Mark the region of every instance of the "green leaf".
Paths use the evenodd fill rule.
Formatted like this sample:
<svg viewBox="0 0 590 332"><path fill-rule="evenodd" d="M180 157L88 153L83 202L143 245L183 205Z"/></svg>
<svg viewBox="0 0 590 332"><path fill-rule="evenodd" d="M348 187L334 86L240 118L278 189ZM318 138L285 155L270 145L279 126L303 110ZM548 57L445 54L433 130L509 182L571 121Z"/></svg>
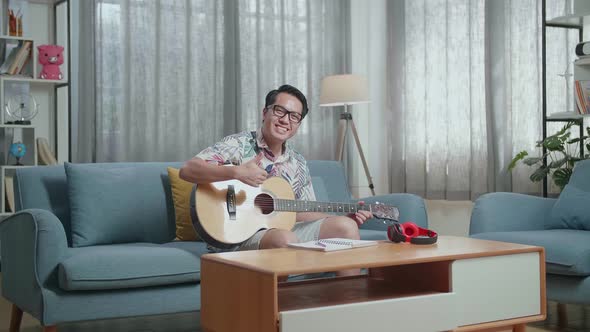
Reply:
<svg viewBox="0 0 590 332"><path fill-rule="evenodd" d="M547 138L552 137L556 137L564 135L567 132L569 132L569 129L576 123L572 121L571 121L564 125L559 131L554 134L547 137Z"/></svg>
<svg viewBox="0 0 590 332"><path fill-rule="evenodd" d="M559 168L565 164L568 160L568 158L567 157L551 162L548 167L551 168Z"/></svg>
<svg viewBox="0 0 590 332"><path fill-rule="evenodd" d="M533 165L542 161L544 159L537 157L530 157L523 160L523 163L529 166L533 166Z"/></svg>
<svg viewBox="0 0 590 332"><path fill-rule="evenodd" d="M566 168L560 168L562 169L557 169L553 174L553 179L555 184L561 189L563 189L568 182L572 174L572 169Z"/></svg>
<svg viewBox="0 0 590 332"><path fill-rule="evenodd" d="M508 170L511 171L513 170L519 160L521 160L528 155L528 152L524 151L521 151L514 157L508 166ZM590 149L589 150L590 152Z"/></svg>
<svg viewBox="0 0 590 332"><path fill-rule="evenodd" d="M563 143L559 137L555 136L549 136L551 137L547 137L543 143L543 146L548 149L546 150L553 151L564 151L565 149Z"/></svg>
<svg viewBox="0 0 590 332"><path fill-rule="evenodd" d="M563 142L566 142L569 138L571 135L571 133L569 132L565 133L564 135L560 136L560 140Z"/></svg>
<svg viewBox="0 0 590 332"><path fill-rule="evenodd" d="M549 168L543 165L542 165L532 174L530 176L530 180L534 182L538 182L542 180L549 174L550 170Z"/></svg>

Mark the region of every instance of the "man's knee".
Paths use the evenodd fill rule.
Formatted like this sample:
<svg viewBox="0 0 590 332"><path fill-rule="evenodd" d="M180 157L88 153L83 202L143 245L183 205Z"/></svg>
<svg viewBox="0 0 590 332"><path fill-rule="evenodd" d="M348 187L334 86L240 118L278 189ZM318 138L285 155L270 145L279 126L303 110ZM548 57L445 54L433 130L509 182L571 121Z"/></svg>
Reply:
<svg viewBox="0 0 590 332"><path fill-rule="evenodd" d="M299 242L296 236L293 232L285 230L277 229L269 229L265 234L261 240L259 247L261 249L265 249L280 248L287 247L287 243Z"/></svg>
<svg viewBox="0 0 590 332"><path fill-rule="evenodd" d="M332 217L323 222L320 231L320 238L325 238L336 237L354 239L360 239L360 236L358 226L355 221L350 218L343 216L336 217Z"/></svg>

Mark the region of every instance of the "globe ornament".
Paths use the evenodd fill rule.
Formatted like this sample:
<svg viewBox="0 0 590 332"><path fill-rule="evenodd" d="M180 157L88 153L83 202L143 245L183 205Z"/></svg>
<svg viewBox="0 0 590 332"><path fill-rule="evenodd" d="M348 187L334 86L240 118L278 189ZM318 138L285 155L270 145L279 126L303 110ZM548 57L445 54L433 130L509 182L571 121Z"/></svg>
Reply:
<svg viewBox="0 0 590 332"><path fill-rule="evenodd" d="M20 142L16 142L16 143L11 144L9 151L10 155L15 157L16 161L16 166L23 166L23 165L20 161L23 156L25 155L27 150L25 144L24 144Z"/></svg>
<svg viewBox="0 0 590 332"><path fill-rule="evenodd" d="M16 94L8 97L5 106L6 112L10 121L5 122L8 124L30 125L33 118L37 115L38 111L38 104L35 98L30 94Z"/></svg>

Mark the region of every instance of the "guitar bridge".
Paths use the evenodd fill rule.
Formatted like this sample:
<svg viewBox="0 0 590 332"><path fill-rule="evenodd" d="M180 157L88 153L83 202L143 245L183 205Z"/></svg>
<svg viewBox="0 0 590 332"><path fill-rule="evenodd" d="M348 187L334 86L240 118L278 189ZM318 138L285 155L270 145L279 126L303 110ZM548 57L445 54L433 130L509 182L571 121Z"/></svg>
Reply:
<svg viewBox="0 0 590 332"><path fill-rule="evenodd" d="M230 220L236 220L236 198L234 185L229 185L228 188L226 196L226 204L229 217Z"/></svg>

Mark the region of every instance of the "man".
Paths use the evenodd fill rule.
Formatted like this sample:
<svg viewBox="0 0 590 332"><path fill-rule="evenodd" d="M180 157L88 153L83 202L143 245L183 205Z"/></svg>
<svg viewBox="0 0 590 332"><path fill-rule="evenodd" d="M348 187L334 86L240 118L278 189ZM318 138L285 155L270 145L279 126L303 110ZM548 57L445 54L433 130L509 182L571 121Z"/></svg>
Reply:
<svg viewBox="0 0 590 332"><path fill-rule="evenodd" d="M307 101L302 92L290 85L284 85L267 93L263 114L262 126L255 132L243 132L225 137L219 142L201 152L194 158L186 162L180 171L180 178L198 184L235 179L252 186L258 186L270 176L281 176L289 182L294 190L296 199L305 200L315 200L310 174L304 158L290 147L287 141L296 134L301 122L308 113ZM347 216L337 216L315 212L299 212L296 216L296 223L292 230L273 229L261 230L239 246L238 250L264 249L285 247L292 242L303 242L334 237L359 239L358 227L373 215L367 211L361 211ZM223 167L227 162L239 166L233 167Z"/></svg>

